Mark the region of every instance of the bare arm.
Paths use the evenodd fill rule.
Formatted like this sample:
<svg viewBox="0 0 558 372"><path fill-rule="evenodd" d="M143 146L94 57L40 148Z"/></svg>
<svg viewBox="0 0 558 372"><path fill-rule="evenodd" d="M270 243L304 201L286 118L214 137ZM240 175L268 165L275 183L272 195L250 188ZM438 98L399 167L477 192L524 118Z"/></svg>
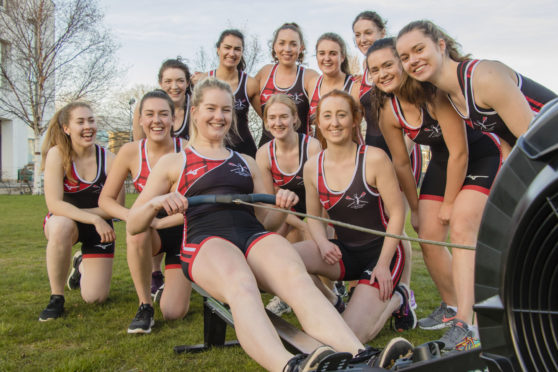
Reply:
<svg viewBox="0 0 558 372"><path fill-rule="evenodd" d="M141 139L146 138L146 136L139 122L140 113L139 112L139 105L140 107L139 103L136 107L134 111L132 125L133 136L133 140L136 141Z"/></svg>
<svg viewBox="0 0 558 372"><path fill-rule="evenodd" d="M266 83L266 80L273 66L273 64L267 64L261 68L255 76L254 78L257 82L259 87L259 90L258 95L264 87Z"/></svg>
<svg viewBox="0 0 558 372"><path fill-rule="evenodd" d="M397 121L387 101L380 112L379 123L380 128L391 154L394 168L399 182L411 209L413 228L418 231L418 204L417 187L415 179L413 175L409 157L401 126Z"/></svg>
<svg viewBox="0 0 558 372"><path fill-rule="evenodd" d="M263 177L260 171L259 167L254 159L247 155L241 154L246 161L251 171L254 184L254 193L274 194L271 177L267 178ZM286 213L272 211L255 208L255 212L256 216L266 229L272 231L276 231L282 225L286 218ZM279 188L276 194L276 206L283 209L289 209L298 202L298 197L291 191Z"/></svg>
<svg viewBox="0 0 558 372"><path fill-rule="evenodd" d="M252 107L261 119L262 118L262 114L260 98L260 91L258 81L254 78L248 76L247 83L247 91Z"/></svg>
<svg viewBox="0 0 558 372"><path fill-rule="evenodd" d="M53 147L48 151L45 164L44 177L44 184L45 200L49 211L55 215L66 217L81 223L94 225L97 232L101 238L101 242L107 242L114 241L115 237L114 230L105 222L106 215L99 208L81 209L63 200L63 184L64 174L62 156L57 147Z"/></svg>
<svg viewBox="0 0 558 372"><path fill-rule="evenodd" d="M161 209L165 210L169 216L180 213L184 213L187 208L187 201L185 197L177 192L170 192L179 178L180 170L183 165L183 157L182 153L172 153L164 156L160 159L152 170L144 188L136 200L129 212L127 223L127 230L132 236L147 230L153 219Z"/></svg>
<svg viewBox="0 0 558 372"><path fill-rule="evenodd" d="M527 131L529 124L534 116L527 101L517 85L515 74L510 68L501 63L494 61L482 61L478 66L473 76L474 92L477 105L482 107L491 108L496 111L506 124L515 137L519 137Z"/></svg>
<svg viewBox="0 0 558 372"><path fill-rule="evenodd" d="M439 94L435 100L432 112L434 118L438 120L449 154L446 176L446 185L444 195L444 199L441 206L438 217L441 223L445 224L449 223L450 218L454 202L463 185L466 175L468 163L468 150L466 130L465 124L452 107L445 95Z"/></svg>
<svg viewBox="0 0 558 372"><path fill-rule="evenodd" d="M390 216L386 229L387 233L400 235L403 231L405 219L405 209L403 200L398 185L397 178L387 154L379 149L369 147L367 152L366 163L366 178L368 185L374 185L378 189L384 205ZM378 279L380 290L380 298L384 301L389 300L391 294L392 284L391 276L389 268L390 264L399 243L399 239L388 237L385 236L380 256L371 276L371 282Z"/></svg>
<svg viewBox="0 0 558 372"><path fill-rule="evenodd" d="M327 233L326 224L320 221L309 218L307 220L308 229L312 238L316 243L320 251L321 256L324 261L329 264L334 264L342 258L341 252L337 246L328 240ZM308 159L304 167L304 172L303 176L305 185L307 214L320 217L324 214L324 210L320 202L316 182L317 174L316 170L317 164L317 155Z"/></svg>
<svg viewBox="0 0 558 372"><path fill-rule="evenodd" d="M129 210L119 202L119 198L128 174L131 173L130 164L137 163L137 142L133 142L124 145L120 150L113 163L99 198L99 206L109 215L124 221L127 221Z"/></svg>
<svg viewBox="0 0 558 372"><path fill-rule="evenodd" d="M318 79L319 75L315 70L308 68L305 69L304 80L304 87L307 94L310 99L311 97L311 93L313 94L314 89L316 84L316 80Z"/></svg>

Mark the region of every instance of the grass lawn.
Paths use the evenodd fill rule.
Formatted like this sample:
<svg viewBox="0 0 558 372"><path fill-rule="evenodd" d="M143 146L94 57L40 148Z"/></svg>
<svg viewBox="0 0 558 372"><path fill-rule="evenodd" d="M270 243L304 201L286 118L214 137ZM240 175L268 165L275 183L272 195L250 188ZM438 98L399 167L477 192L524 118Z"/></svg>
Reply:
<svg viewBox="0 0 558 372"><path fill-rule="evenodd" d="M240 347L211 351L199 354L174 354L172 349L175 345L203 343L203 323L202 300L199 295L193 294L189 313L184 320L164 322L157 306L155 316L156 324L151 335L144 336L128 335L126 330L137 309L137 299L126 261L125 238L125 225L121 222L115 224L117 238L113 276L110 297L106 303L98 305L86 305L81 298L79 291L66 291L66 316L58 320L44 323L37 322L39 314L48 302L50 292L46 270L45 255L46 240L42 231L42 221L46 211L44 197L27 195L18 196L0 195L0 270L0 297L2 301L0 308L0 371L33 371L38 370L75 371L103 370L120 371L163 371L167 370L206 371L260 371L260 367L246 355ZM419 248L414 243L413 252L413 277L411 286L414 290L418 306L417 313L419 318L427 315L440 301L438 294L424 266ZM441 336L441 331L424 331L417 329L398 335L387 324L371 345L381 347L391 338L402 335L416 345ZM407 225L407 233L414 235L411 228ZM234 339L234 331L230 331L229 338ZM269 295L264 295L265 302L269 299ZM286 318L295 321L291 315Z"/></svg>

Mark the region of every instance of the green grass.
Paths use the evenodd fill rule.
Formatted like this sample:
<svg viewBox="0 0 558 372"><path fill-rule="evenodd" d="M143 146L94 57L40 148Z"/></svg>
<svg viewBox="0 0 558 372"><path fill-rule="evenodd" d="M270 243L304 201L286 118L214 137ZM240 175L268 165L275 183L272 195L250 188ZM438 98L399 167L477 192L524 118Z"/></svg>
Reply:
<svg viewBox="0 0 558 372"><path fill-rule="evenodd" d="M109 301L99 305L88 305L83 302L78 291L66 291L66 316L54 322L38 323L38 315L46 305L50 294L45 261L45 240L42 230L42 220L46 212L44 197L27 195L19 196L0 195L0 297L2 301L0 308L0 371L35 371L44 370L67 371L160 371L176 369L190 371L260 371L260 367L246 355L240 347L215 350L199 354L174 354L172 349L175 345L203 343L203 329L202 299L198 294L193 294L189 313L184 320L164 322L156 305L156 324L151 335L144 336L128 335L125 331L137 309L137 299L127 266L125 254L125 227L123 223L116 223L117 240L113 276ZM440 301L436 290L424 266L419 248L414 244L413 255L413 275L412 286L419 306L418 313L419 318L427 315ZM433 332L416 329L402 334L416 345L441 336L441 331ZM380 347L397 334L387 326L371 344ZM228 339L234 339L234 331L229 331ZM270 295L263 295L266 302ZM408 226L407 230L410 235L412 229ZM295 321L292 315L286 318Z"/></svg>

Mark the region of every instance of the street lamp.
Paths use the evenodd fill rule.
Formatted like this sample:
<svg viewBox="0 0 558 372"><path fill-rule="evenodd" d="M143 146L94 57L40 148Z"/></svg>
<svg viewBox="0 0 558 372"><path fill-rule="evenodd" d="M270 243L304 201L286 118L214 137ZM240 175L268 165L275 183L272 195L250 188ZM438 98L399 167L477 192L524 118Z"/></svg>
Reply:
<svg viewBox="0 0 558 372"><path fill-rule="evenodd" d="M132 107L135 103L136 102L135 98L131 98L129 101L129 127L130 125L129 134L129 141L132 142L133 140L133 131L132 112Z"/></svg>

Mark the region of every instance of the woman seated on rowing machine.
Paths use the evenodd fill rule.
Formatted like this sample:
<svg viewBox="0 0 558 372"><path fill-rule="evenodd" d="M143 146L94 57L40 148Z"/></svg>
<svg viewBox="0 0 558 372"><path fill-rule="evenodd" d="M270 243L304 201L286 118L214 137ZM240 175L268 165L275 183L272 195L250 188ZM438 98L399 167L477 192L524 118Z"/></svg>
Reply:
<svg viewBox="0 0 558 372"><path fill-rule="evenodd" d="M321 216L324 208L332 219L375 230L401 235L404 227L404 204L393 167L386 153L381 149L358 144L355 135L362 117L359 106L349 93L334 89L320 99L317 109L317 125L327 143L327 149L309 159L304 168L307 208L309 215ZM408 292L397 286L405 264L405 254L399 239L378 236L345 228L335 227L337 239L328 240L324 224L314 219L308 219L308 227L314 240L294 244L303 259L309 273L324 276L332 280L358 280L358 284L342 316L363 343L375 337L392 314L400 317L399 322L405 330L416 326L416 319L408 301ZM337 308L341 308L338 297L316 279L316 284ZM395 290L400 295L391 297Z"/></svg>
<svg viewBox="0 0 558 372"><path fill-rule="evenodd" d="M169 214L184 213L186 230L181 253L182 268L187 278L199 285L213 297L229 304L234 321L236 334L243 349L264 368L273 371L313 371L324 358L336 362L348 359L365 348L333 307L314 285L297 253L286 239L272 231L283 224L286 214L278 212L268 212L241 206L208 204L188 208L187 197L204 194L222 194L273 193L273 185L262 177L253 158L239 154L224 147L224 142L229 131L234 129L233 96L229 85L215 78L207 78L196 85L193 95L191 112L192 122L189 145L181 153L164 155L153 169L143 190L130 211L127 226L129 234L137 234L147 230L153 218L163 209ZM285 349L265 312L259 289L278 295L291 306L306 332L329 347L320 347L308 356L294 356ZM299 200L293 192L281 189L276 196L276 207L288 209Z"/></svg>

